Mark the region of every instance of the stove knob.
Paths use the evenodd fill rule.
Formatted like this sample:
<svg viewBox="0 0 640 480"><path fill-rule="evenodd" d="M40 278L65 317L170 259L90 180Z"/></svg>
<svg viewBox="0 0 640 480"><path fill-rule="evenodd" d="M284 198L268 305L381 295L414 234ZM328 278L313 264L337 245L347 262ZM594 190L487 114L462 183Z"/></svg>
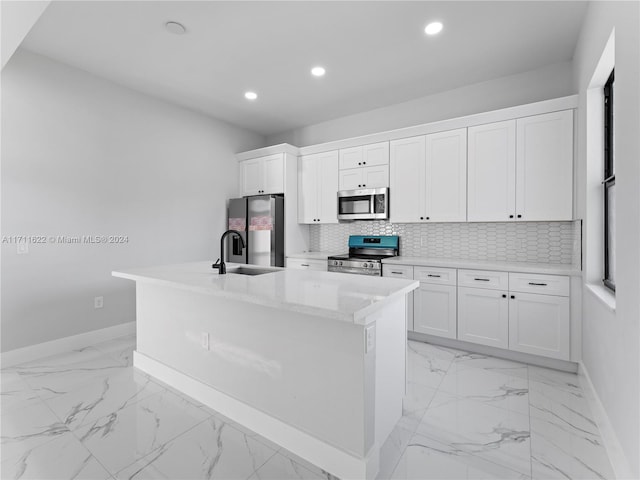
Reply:
<svg viewBox="0 0 640 480"><path fill-rule="evenodd" d="M374 268L374 264L372 263L370 263L369 266L370 268Z"/></svg>
<svg viewBox="0 0 640 480"><path fill-rule="evenodd" d="M342 266L343 264L342 260L341 262L340 260L339 265Z"/></svg>
<svg viewBox="0 0 640 480"><path fill-rule="evenodd" d="M368 268L368 264L367 263L363 263L363 267L366 268Z"/></svg>
<svg viewBox="0 0 640 480"><path fill-rule="evenodd" d="M334 266L338 266L338 261L335 261L333 262Z"/></svg>

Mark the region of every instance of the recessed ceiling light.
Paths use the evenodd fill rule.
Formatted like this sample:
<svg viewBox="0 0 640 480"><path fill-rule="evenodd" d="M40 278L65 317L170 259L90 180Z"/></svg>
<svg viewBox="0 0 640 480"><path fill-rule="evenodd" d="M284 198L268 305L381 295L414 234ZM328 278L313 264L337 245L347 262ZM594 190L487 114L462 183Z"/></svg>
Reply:
<svg viewBox="0 0 640 480"><path fill-rule="evenodd" d="M246 99L250 100L254 100L257 99L258 95L254 92L251 91L247 91L244 95Z"/></svg>
<svg viewBox="0 0 640 480"><path fill-rule="evenodd" d="M325 75L326 71L323 67L319 66L317 66L311 69L312 76L313 75L319 77Z"/></svg>
<svg viewBox="0 0 640 480"><path fill-rule="evenodd" d="M444 25L440 22L433 22L428 24L425 28L425 33L428 35L433 35L437 34L442 30L443 26Z"/></svg>
<svg viewBox="0 0 640 480"><path fill-rule="evenodd" d="M169 32L177 35L181 35L185 33L186 33L186 28L181 24L177 22L172 21L168 21L167 23L166 21L165 27Z"/></svg>

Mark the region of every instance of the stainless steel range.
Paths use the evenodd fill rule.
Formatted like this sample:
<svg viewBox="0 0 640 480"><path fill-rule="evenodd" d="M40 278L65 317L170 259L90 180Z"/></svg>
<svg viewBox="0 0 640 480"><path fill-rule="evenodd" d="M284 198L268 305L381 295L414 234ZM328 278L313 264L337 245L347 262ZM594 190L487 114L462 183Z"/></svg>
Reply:
<svg viewBox="0 0 640 480"><path fill-rule="evenodd" d="M382 276L382 259L399 255L399 236L365 236L351 235L348 242L349 248L349 253L341 255L331 256L328 257L328 270L334 272L348 273L365 275Z"/></svg>

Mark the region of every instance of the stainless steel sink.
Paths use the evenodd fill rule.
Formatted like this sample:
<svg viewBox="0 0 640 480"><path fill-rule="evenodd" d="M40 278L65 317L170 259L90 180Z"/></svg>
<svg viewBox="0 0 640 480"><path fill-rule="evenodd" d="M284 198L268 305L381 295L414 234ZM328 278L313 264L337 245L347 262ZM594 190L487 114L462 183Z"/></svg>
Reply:
<svg viewBox="0 0 640 480"><path fill-rule="evenodd" d="M280 269L258 268L252 268L240 266L238 267L228 268L226 271L227 274L232 274L249 275L253 276L260 275L277 272Z"/></svg>

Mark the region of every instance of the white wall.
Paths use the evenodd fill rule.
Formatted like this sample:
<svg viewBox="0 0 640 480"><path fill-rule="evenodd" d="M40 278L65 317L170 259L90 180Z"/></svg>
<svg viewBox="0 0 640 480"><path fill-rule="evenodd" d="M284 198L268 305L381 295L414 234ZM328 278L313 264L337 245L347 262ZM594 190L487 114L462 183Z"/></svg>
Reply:
<svg viewBox="0 0 640 480"><path fill-rule="evenodd" d="M0 4L0 27L1 37L0 48L1 64L3 68L18 48L28 33L50 3L50 0L44 1L32 0L28 1L22 0L3 0Z"/></svg>
<svg viewBox="0 0 640 480"><path fill-rule="evenodd" d="M613 465L633 478L640 478L640 212L640 43L640 3L607 1L591 3L588 9L574 58L575 83L580 95L578 130L578 213L585 221L584 251L587 256L585 278L586 284L594 283L594 287L585 286L583 297L583 362L629 465ZM600 125L601 110L593 107L591 87L602 80L593 76L603 76L597 70L608 40L615 28L615 152L617 203L616 207L617 227L616 247L618 254L616 265L617 277L614 311L594 293L600 285L601 271L601 187L589 180L594 175L593 168L601 169L601 132L592 125Z"/></svg>
<svg viewBox="0 0 640 480"><path fill-rule="evenodd" d="M575 88L572 82L572 69L571 62L552 65L520 74L500 78L451 90L402 103L336 119L267 137L267 144L289 143L301 147L368 134L463 116L575 94Z"/></svg>
<svg viewBox="0 0 640 480"><path fill-rule="evenodd" d="M219 236L225 227L225 199L237 194L237 166L235 153L264 145L264 137L125 88L38 55L19 49L2 72L2 235L70 235L127 235L128 243L119 245L31 244L27 255L17 255L16 245L2 244L2 352L135 320L134 284L110 277L111 270L137 266L218 258ZM94 296L104 295L104 309L93 309Z"/></svg>

